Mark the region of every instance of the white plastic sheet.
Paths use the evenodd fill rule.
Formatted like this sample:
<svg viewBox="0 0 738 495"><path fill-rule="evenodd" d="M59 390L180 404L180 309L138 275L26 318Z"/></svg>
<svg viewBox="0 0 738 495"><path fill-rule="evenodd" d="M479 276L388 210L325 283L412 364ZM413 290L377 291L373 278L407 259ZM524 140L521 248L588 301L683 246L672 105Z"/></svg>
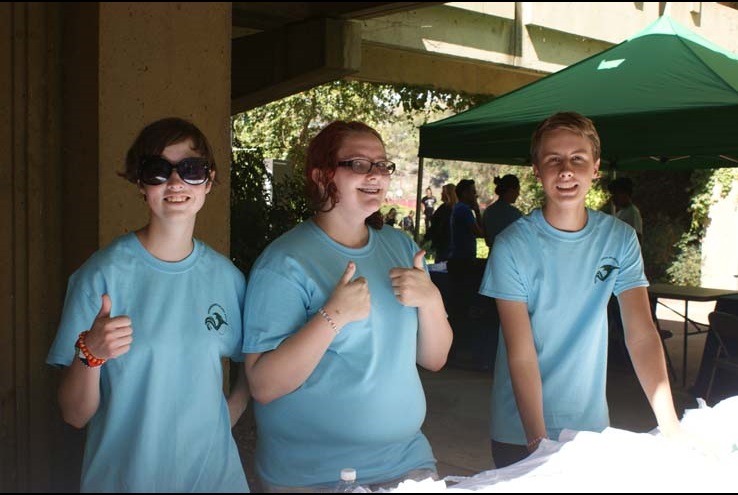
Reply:
<svg viewBox="0 0 738 495"><path fill-rule="evenodd" d="M687 410L681 422L684 429L696 438L712 447L708 455L705 450L692 448L665 438L656 431L649 433L637 433L611 428L600 433L564 431L558 441L544 440L533 455L513 465L500 469L485 471L471 477L448 477L440 481L404 482L394 492L567 492L736 492L738 488L738 396L723 401L711 408L700 400L698 409Z"/></svg>

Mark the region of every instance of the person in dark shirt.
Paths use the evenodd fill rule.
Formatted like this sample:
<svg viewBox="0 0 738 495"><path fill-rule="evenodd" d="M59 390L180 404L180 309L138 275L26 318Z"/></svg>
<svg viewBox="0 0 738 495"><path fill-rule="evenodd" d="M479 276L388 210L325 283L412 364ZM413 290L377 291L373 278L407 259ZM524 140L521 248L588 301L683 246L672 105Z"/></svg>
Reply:
<svg viewBox="0 0 738 495"><path fill-rule="evenodd" d="M431 240L431 244L435 252L435 262L445 261L449 258L450 235L450 219L453 208L457 201L454 184L450 183L443 186L441 195L442 203L433 213L431 221L430 230L426 232L426 236Z"/></svg>
<svg viewBox="0 0 738 495"><path fill-rule="evenodd" d="M463 179L456 186L458 201L454 206L451 216L451 236L450 259L461 260L476 259L476 237L483 237L483 232L475 182L470 179Z"/></svg>
<svg viewBox="0 0 738 495"><path fill-rule="evenodd" d="M391 208L385 216L384 219L384 223L387 225L394 227L397 222L397 212L395 208Z"/></svg>
<svg viewBox="0 0 738 495"><path fill-rule="evenodd" d="M513 205L519 196L520 192L520 185L519 180L515 175L509 174L502 177L495 177L494 182L496 185L495 193L498 197L497 201L485 209L483 216L483 221L486 245L491 248L494 241L495 236L516 220L522 216L522 212Z"/></svg>
<svg viewBox="0 0 738 495"><path fill-rule="evenodd" d="M477 238L483 237L483 233L475 183L470 179L463 179L455 186L459 201L454 206L450 219L451 245L447 268L451 290L449 295L448 312L452 327L460 338L454 341L452 352L455 362L459 356L457 351L463 349L467 341L473 349L473 367L484 371L489 361L480 351L488 347L483 342L484 330L479 324L475 308L480 308L481 296L477 293L482 279L486 259L477 257Z"/></svg>
<svg viewBox="0 0 738 495"><path fill-rule="evenodd" d="M402 218L402 222L401 224L402 230L408 233L413 237L415 232L414 217L414 211L410 210L406 216Z"/></svg>
<svg viewBox="0 0 738 495"><path fill-rule="evenodd" d="M428 232L431 226L432 218L434 212L437 199L433 194L431 187L427 187L425 196L421 197L421 202L424 207L424 212L425 231Z"/></svg>

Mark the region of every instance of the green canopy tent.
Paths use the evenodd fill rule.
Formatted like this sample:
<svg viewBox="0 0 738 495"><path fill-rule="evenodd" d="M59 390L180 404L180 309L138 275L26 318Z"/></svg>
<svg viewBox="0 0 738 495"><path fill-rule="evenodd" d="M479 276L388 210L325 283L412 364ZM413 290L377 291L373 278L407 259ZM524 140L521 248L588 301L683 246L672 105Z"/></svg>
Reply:
<svg viewBox="0 0 738 495"><path fill-rule="evenodd" d="M619 170L717 168L738 166L738 57L693 33L668 17L664 16L633 37L607 50L480 106L448 118L421 127L419 154L421 158L418 192L421 186L423 157L491 163L526 165L530 163L529 144L534 127L547 116L560 111L576 111L593 119L602 140L602 167Z"/></svg>

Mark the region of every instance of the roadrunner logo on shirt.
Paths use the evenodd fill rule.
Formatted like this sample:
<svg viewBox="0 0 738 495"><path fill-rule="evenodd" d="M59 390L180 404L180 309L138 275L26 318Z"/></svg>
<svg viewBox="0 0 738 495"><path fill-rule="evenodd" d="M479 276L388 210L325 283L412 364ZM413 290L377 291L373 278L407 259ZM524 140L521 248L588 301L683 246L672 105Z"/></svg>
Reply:
<svg viewBox="0 0 738 495"><path fill-rule="evenodd" d="M205 319L205 324L209 331L215 331L222 335L228 326L226 311L223 307L216 303L210 306L208 310L208 315Z"/></svg>
<svg viewBox="0 0 738 495"><path fill-rule="evenodd" d="M603 257L599 263L599 267L596 272L594 281L595 285L598 281L604 282L615 270L619 269L619 262L615 258L611 257Z"/></svg>

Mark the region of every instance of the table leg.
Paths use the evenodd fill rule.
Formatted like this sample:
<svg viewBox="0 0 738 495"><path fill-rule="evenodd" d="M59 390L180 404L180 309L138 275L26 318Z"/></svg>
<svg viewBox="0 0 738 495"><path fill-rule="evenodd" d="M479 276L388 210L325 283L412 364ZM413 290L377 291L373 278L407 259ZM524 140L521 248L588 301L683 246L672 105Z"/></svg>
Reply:
<svg viewBox="0 0 738 495"><path fill-rule="evenodd" d="M686 387L687 362L688 336L688 326L689 322L688 315L688 300L685 299L684 304L684 325L683 348L683 358L682 381L682 388Z"/></svg>

